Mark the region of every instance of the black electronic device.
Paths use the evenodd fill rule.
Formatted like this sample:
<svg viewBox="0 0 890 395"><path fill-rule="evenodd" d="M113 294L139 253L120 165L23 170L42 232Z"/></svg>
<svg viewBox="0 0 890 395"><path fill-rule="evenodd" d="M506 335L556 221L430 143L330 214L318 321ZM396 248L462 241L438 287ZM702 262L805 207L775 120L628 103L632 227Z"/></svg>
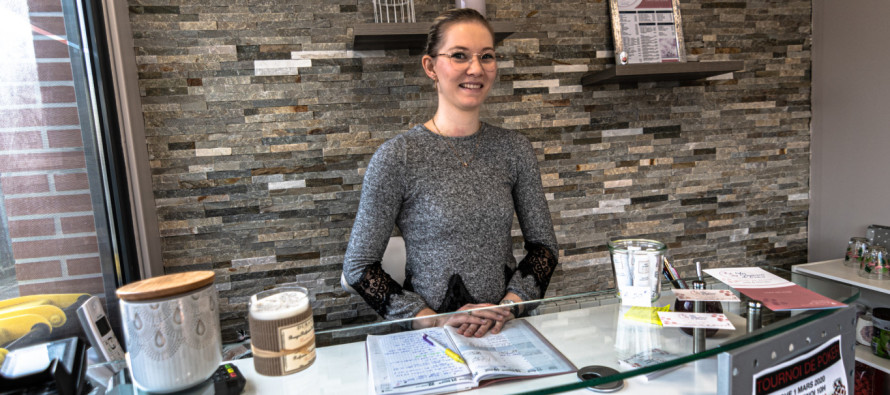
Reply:
<svg viewBox="0 0 890 395"><path fill-rule="evenodd" d="M233 363L224 363L217 368L210 378L192 387L171 393L165 395L239 395L244 389L246 384L246 380L238 368ZM128 368L122 368L112 380L110 388L106 389L105 395L152 395L153 393L139 389L131 383L131 379Z"/></svg>
<svg viewBox="0 0 890 395"><path fill-rule="evenodd" d="M50 342L37 344L10 350L0 366L0 393L7 394L46 394L79 395L87 388L84 378L86 355L86 345L77 337L71 337Z"/></svg>
<svg viewBox="0 0 890 395"><path fill-rule="evenodd" d="M241 393L246 385L246 381L238 368L233 364L229 363L225 363L220 366L210 379L214 383L215 395L237 395Z"/></svg>

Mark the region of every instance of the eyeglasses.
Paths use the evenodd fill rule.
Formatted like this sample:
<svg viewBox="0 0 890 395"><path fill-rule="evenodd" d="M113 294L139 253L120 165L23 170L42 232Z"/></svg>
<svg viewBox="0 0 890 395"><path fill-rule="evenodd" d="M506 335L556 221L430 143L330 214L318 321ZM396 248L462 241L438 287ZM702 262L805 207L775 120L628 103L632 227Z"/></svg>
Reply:
<svg viewBox="0 0 890 395"><path fill-rule="evenodd" d="M474 54L465 52L458 51L450 54L442 53L437 54L436 56L445 56L449 58L453 67L460 69L467 68L474 57L478 57L479 63L484 69L490 71L495 69L497 61L497 57L495 52L486 52Z"/></svg>

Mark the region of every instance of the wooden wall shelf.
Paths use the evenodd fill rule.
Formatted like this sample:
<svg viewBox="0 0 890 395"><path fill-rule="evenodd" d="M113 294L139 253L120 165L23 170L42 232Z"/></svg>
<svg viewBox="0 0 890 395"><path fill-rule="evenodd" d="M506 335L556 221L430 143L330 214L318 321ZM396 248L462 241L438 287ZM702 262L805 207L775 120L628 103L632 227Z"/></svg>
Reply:
<svg viewBox="0 0 890 395"><path fill-rule="evenodd" d="M354 25L354 33L353 50L406 49L423 49L426 43L427 36L431 22L421 23L363 23ZM515 32L515 26L512 22L494 21L491 24L495 32L495 43L499 42Z"/></svg>
<svg viewBox="0 0 890 395"><path fill-rule="evenodd" d="M740 70L744 67L744 61L715 61L709 62L661 63L620 65L584 75L581 80L582 85L597 85L624 82L661 81L674 80L695 80Z"/></svg>

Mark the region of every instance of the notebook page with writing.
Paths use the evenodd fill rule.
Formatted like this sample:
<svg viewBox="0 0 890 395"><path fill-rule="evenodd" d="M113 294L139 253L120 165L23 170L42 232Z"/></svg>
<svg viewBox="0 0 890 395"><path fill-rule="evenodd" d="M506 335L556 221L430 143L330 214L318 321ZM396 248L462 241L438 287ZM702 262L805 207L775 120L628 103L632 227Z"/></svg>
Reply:
<svg viewBox="0 0 890 395"><path fill-rule="evenodd" d="M425 333L453 350L455 346L441 328L431 328L429 329L398 333L381 336L369 335L366 342L368 357L370 386L369 393L376 394L406 394L439 393L446 389L453 391L471 388L475 385L468 367L453 360L438 348L431 346L421 338Z"/></svg>
<svg viewBox="0 0 890 395"><path fill-rule="evenodd" d="M510 320L499 334L489 333L481 338L465 337L457 333L455 328L445 327L455 344L457 349L468 365L476 382L497 378L538 376L571 372L577 369L529 324L523 320Z"/></svg>

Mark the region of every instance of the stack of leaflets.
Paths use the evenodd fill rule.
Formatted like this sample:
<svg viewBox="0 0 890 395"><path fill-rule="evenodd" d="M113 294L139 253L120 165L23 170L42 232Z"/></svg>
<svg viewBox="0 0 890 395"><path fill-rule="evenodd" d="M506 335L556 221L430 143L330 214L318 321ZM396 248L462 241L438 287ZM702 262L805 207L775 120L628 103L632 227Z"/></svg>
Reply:
<svg viewBox="0 0 890 395"><path fill-rule="evenodd" d="M680 355L670 353L658 348L654 348L647 351L642 352L625 359L618 360L620 366L629 369L638 369L666 362L680 357ZM634 377L647 382L681 367L681 364Z"/></svg>

